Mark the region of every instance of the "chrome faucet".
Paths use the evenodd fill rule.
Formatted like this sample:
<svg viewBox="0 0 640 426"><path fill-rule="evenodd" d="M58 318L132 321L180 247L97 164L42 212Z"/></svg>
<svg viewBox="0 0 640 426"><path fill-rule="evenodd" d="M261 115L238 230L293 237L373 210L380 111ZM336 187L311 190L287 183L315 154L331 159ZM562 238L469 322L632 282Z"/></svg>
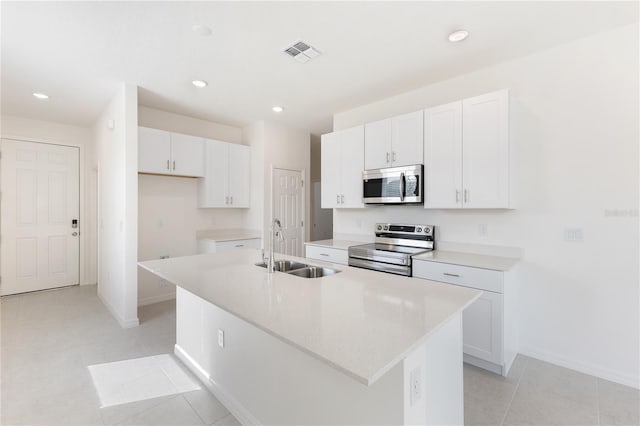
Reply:
<svg viewBox="0 0 640 426"><path fill-rule="evenodd" d="M282 228L280 220L276 218L274 218L271 228L270 237L270 248L269 259L267 268L269 273L275 272L275 258L274 241L276 235L280 241L284 241L284 237L282 232Z"/></svg>

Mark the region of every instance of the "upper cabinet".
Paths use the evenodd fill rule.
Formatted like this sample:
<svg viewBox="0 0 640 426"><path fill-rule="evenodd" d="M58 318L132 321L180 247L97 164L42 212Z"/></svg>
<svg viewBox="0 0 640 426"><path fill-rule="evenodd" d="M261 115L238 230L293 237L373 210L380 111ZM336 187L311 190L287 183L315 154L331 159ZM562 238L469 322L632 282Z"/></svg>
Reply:
<svg viewBox="0 0 640 426"><path fill-rule="evenodd" d="M424 115L425 148L424 152L425 176L425 208L511 208L513 201L510 194L512 183L510 177L512 173L510 157L513 153L510 148L509 135L509 93L506 89L425 110Z"/></svg>
<svg viewBox="0 0 640 426"><path fill-rule="evenodd" d="M204 178L199 181L199 208L248 208L250 204L250 148L246 146L213 140L204 140L206 170Z"/></svg>
<svg viewBox="0 0 640 426"><path fill-rule="evenodd" d="M391 118L365 124L365 137L364 164L366 170L406 165L421 164L423 156L423 110L402 115Z"/></svg>
<svg viewBox="0 0 640 426"><path fill-rule="evenodd" d="M204 176L204 163L203 156L204 150L202 138L168 132L151 128L139 127L138 144L138 172L143 173L148 173L179 176L200 177Z"/></svg>
<svg viewBox="0 0 640 426"><path fill-rule="evenodd" d="M362 201L362 172L364 168L364 125L351 128L323 135L321 141L321 173L322 177L321 198L321 208L364 208Z"/></svg>

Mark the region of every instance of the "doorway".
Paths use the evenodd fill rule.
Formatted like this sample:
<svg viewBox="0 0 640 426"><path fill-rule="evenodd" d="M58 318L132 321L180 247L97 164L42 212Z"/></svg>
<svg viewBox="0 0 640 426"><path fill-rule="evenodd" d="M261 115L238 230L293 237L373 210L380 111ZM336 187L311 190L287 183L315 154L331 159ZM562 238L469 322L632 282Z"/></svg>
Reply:
<svg viewBox="0 0 640 426"><path fill-rule="evenodd" d="M300 257L304 257L304 245L305 225L304 221L305 215L305 195L303 179L304 171L296 170L273 168L272 175L272 218L278 218L282 225L282 230L284 241L276 245L276 249L280 247L279 253Z"/></svg>
<svg viewBox="0 0 640 426"><path fill-rule="evenodd" d="M79 148L52 144L3 139L0 178L2 192L0 232L2 236L0 243L0 264L2 268L0 295L7 295L79 284L79 254L80 250L79 227Z"/></svg>

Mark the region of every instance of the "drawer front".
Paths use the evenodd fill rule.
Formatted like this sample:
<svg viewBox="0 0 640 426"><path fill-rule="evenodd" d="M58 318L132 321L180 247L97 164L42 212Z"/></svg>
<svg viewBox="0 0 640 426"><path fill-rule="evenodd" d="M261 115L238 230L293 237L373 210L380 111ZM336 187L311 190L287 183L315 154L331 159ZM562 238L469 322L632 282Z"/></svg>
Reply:
<svg viewBox="0 0 640 426"><path fill-rule="evenodd" d="M413 276L415 277L459 285L498 293L503 293L503 272L444 263L419 260L414 260L413 265Z"/></svg>
<svg viewBox="0 0 640 426"><path fill-rule="evenodd" d="M348 264L348 252L347 250L307 245L306 248L306 252L305 256L308 258L346 265Z"/></svg>
<svg viewBox="0 0 640 426"><path fill-rule="evenodd" d="M258 249L261 247L260 243L261 239L257 238L253 239L235 240L229 241L216 242L216 251L220 252L221 251L237 250L242 249L247 249L251 248Z"/></svg>

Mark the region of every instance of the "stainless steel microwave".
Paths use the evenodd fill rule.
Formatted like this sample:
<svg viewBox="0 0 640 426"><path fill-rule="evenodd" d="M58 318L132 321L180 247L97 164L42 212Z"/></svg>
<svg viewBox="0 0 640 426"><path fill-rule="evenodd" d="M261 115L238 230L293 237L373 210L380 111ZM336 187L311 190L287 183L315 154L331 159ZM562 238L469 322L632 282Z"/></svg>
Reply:
<svg viewBox="0 0 640 426"><path fill-rule="evenodd" d="M363 204L423 204L423 165L406 166L363 171L362 175L363 181Z"/></svg>

